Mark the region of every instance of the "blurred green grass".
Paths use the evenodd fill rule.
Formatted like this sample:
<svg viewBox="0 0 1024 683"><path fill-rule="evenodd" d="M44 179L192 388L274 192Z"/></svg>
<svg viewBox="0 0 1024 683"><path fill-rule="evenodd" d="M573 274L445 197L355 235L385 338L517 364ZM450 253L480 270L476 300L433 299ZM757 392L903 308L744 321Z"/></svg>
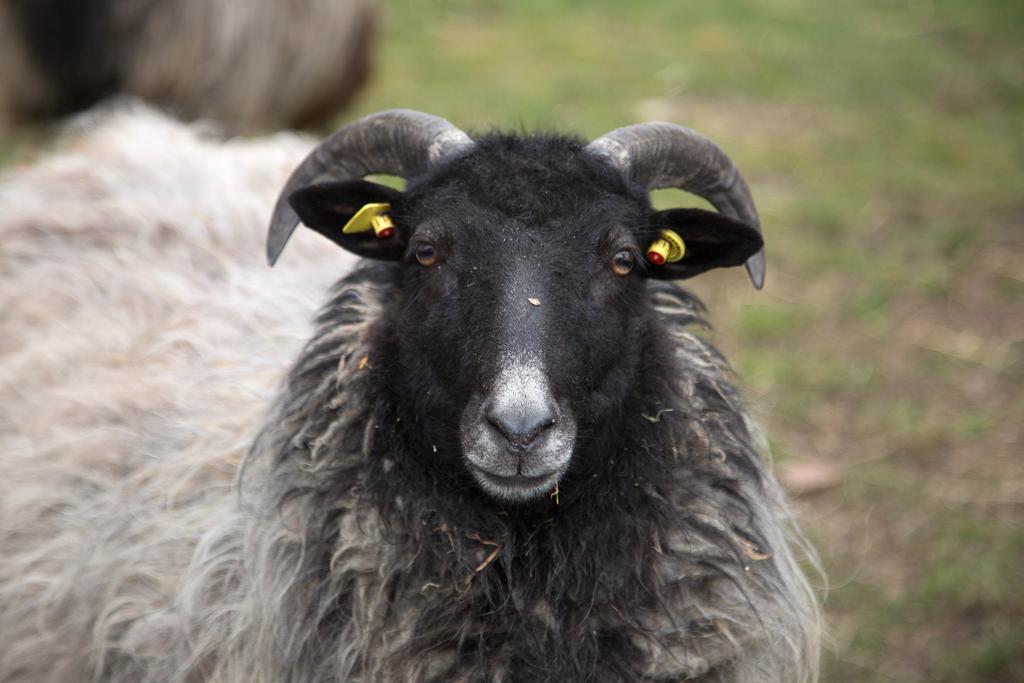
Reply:
<svg viewBox="0 0 1024 683"><path fill-rule="evenodd" d="M579 0L384 0L377 77L343 121L386 107L412 107L445 116L466 129L569 130L591 138L618 126L652 118L694 127L719 142L742 167L761 209L768 245L768 283L763 293L751 290L742 271L712 273L691 284L711 308L718 343L735 363L750 403L768 428L780 472L813 461L839 465L840 485L797 500L797 507L822 555L830 579L825 602L832 633L822 680L845 682L1007 682L1024 680L1024 391L1024 1L719 0L715 2ZM36 143L30 138L0 144L0 164L19 157ZM661 206L700 201L665 190L655 197Z"/></svg>

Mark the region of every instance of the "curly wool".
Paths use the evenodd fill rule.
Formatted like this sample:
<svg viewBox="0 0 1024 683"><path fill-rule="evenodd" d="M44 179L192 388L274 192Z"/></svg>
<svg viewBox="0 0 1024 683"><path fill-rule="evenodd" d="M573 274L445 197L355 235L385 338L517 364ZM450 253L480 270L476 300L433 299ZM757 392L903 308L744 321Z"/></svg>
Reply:
<svg viewBox="0 0 1024 683"><path fill-rule="evenodd" d="M310 337L309 320L329 283L351 267L352 259L337 251L326 252L312 235L273 272L261 259L264 223L278 188L311 146L308 140L287 133L257 141L214 142L202 128L186 127L146 109L134 108L85 117L73 125L56 154L34 165L7 169L0 180L0 481L0 681L79 681L91 670L97 680L140 680L139 622L156 623L175 593L198 540L214 520L233 508L232 482L237 465L259 427L283 368Z"/></svg>
<svg viewBox="0 0 1024 683"><path fill-rule="evenodd" d="M639 422L655 437L617 464L614 479L598 475L590 489L564 492L550 515L519 520L475 503L472 491L462 498L417 495L417 491L437 489L410 460L430 458L428 453L402 453L400 433L366 358L373 358L372 320L387 296L387 267L361 269L344 281L319 319L320 327L291 373L289 384L250 455L242 483L253 517L231 519L211 538L209 559L193 565L188 583L231 588L215 597L238 606L216 621L209 618L210 593L198 593L185 610L213 680L369 680L479 681L602 680L800 681L815 680L819 627L815 601L789 547L805 548L787 513L779 491L752 448L748 420L728 382L725 361L687 328L702 321L699 308L689 296L669 285L653 285L652 297L660 313L673 322L678 366L683 372L676 389L678 417L665 412L657 423Z"/></svg>

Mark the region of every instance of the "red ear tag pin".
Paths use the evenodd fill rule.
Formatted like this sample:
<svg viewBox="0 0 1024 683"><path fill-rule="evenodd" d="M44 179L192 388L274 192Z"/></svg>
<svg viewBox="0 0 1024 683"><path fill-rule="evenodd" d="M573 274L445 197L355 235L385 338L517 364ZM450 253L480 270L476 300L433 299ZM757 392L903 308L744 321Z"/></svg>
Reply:
<svg viewBox="0 0 1024 683"><path fill-rule="evenodd" d="M666 263L676 262L682 259L685 253L685 244L681 237L675 232L667 229L663 229L658 239L651 243L646 254L647 260L654 265L663 265Z"/></svg>
<svg viewBox="0 0 1024 683"><path fill-rule="evenodd" d="M386 214L382 214L372 218L371 222L371 226L375 234L378 239L384 239L393 235L395 231L395 225L391 218Z"/></svg>
<svg viewBox="0 0 1024 683"><path fill-rule="evenodd" d="M371 203L363 206L345 225L342 230L343 234L351 234L367 232L372 230L376 238L385 239L393 235L395 231L395 224L386 212L390 209L390 203Z"/></svg>

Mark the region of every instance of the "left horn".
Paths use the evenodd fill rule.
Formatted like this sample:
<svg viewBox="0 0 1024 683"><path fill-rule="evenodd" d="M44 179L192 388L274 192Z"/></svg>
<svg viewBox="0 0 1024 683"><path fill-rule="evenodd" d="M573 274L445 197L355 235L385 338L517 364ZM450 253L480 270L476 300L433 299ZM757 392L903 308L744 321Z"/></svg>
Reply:
<svg viewBox="0 0 1024 683"><path fill-rule="evenodd" d="M445 119L412 110L395 109L369 115L338 130L313 149L291 175L276 202L267 236L266 253L269 264L274 265L300 220L288 202L288 197L295 191L312 183L326 179L337 180L355 179L378 173L394 175L406 178L421 174L439 161L470 146L473 142L467 135Z"/></svg>
<svg viewBox="0 0 1024 683"><path fill-rule="evenodd" d="M590 143L586 149L608 160L627 176L651 190L672 187L693 193L711 202L720 213L743 222L761 232L760 220L748 187L735 164L718 145L693 130L670 123L650 122L616 129ZM747 260L745 266L755 288L762 289L765 275L765 253L763 248Z"/></svg>

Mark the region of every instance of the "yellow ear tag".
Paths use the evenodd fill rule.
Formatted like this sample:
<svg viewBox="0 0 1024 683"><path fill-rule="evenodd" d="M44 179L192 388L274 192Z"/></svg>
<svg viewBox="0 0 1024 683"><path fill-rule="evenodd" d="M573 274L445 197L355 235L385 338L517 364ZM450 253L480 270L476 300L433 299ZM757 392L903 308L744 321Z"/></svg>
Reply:
<svg viewBox="0 0 1024 683"><path fill-rule="evenodd" d="M390 203L369 203L360 208L345 225L342 230L342 234L350 234L363 233L372 230L377 238L382 239L392 236L395 230L395 224L386 212L390 209Z"/></svg>
<svg viewBox="0 0 1024 683"><path fill-rule="evenodd" d="M664 228L661 232L659 239L655 240L649 247L646 256L649 262L655 265L661 265L676 262L682 259L685 253L685 244L681 237L675 232Z"/></svg>

